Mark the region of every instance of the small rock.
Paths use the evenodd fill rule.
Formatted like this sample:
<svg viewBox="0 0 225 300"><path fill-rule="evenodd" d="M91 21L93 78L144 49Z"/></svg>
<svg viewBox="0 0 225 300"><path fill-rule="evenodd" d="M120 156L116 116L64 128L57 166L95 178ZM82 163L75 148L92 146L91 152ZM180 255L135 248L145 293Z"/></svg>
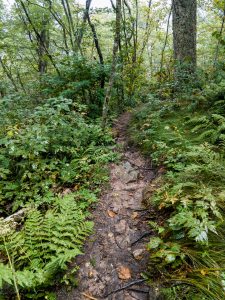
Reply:
<svg viewBox="0 0 225 300"><path fill-rule="evenodd" d="M110 206L110 210L116 214L118 214L122 206L122 204L120 203L116 203L118 202L114 201L113 205Z"/></svg>
<svg viewBox="0 0 225 300"><path fill-rule="evenodd" d="M126 230L127 224L125 220L120 220L119 223L118 222L115 226L115 232L120 234L125 232Z"/></svg>
<svg viewBox="0 0 225 300"><path fill-rule="evenodd" d="M123 166L124 166L124 167L128 173L133 170L133 168L131 164L129 163L131 162L126 161Z"/></svg>
<svg viewBox="0 0 225 300"><path fill-rule="evenodd" d="M143 257L145 250L146 249L137 249L133 251L133 255L136 260L141 260Z"/></svg>
<svg viewBox="0 0 225 300"><path fill-rule="evenodd" d="M116 237L115 238L117 244L120 249L127 249L130 244L130 237L128 236L125 237L121 235Z"/></svg>
<svg viewBox="0 0 225 300"><path fill-rule="evenodd" d="M137 181L139 176L139 172L135 170L130 171L128 174L124 174L124 179L125 183L128 183L126 184L131 183Z"/></svg>

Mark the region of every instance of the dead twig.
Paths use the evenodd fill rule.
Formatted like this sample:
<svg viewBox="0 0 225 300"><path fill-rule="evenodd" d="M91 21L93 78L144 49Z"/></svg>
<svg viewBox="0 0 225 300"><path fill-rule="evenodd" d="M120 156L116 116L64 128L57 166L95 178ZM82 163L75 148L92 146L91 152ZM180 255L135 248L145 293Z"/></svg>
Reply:
<svg viewBox="0 0 225 300"><path fill-rule="evenodd" d="M149 292L149 290L143 290L132 288L127 289L132 292L141 293L148 294Z"/></svg>
<svg viewBox="0 0 225 300"><path fill-rule="evenodd" d="M151 232L145 232L145 233L141 235L138 239L131 243L131 246L133 246L141 240L146 237L151 235L153 233Z"/></svg>
<svg viewBox="0 0 225 300"><path fill-rule="evenodd" d="M146 281L146 279L141 279L131 282L124 286L113 291L112 291L106 295L104 297L106 298L111 295L126 289L134 285L142 283Z"/></svg>

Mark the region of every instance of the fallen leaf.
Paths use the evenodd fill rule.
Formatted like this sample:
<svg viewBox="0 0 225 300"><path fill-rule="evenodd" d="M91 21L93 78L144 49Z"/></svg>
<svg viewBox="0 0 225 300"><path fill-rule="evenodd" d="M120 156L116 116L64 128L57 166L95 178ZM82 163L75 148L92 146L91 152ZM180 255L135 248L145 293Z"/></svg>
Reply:
<svg viewBox="0 0 225 300"><path fill-rule="evenodd" d="M131 278L131 272L129 268L127 267L122 266L118 268L118 275L119 279L123 280L127 280Z"/></svg>
<svg viewBox="0 0 225 300"><path fill-rule="evenodd" d="M202 269L201 271L200 271L203 276L205 276L207 273L207 271Z"/></svg>
<svg viewBox="0 0 225 300"><path fill-rule="evenodd" d="M116 215L116 213L112 211L108 210L107 211L107 212L109 216L109 217L114 218Z"/></svg>
<svg viewBox="0 0 225 300"><path fill-rule="evenodd" d="M159 206L159 208L160 210L165 207L165 204L163 203L162 202Z"/></svg>
<svg viewBox="0 0 225 300"><path fill-rule="evenodd" d="M133 212L131 216L131 217L133 220L137 218L138 217L138 213L137 212Z"/></svg>
<svg viewBox="0 0 225 300"><path fill-rule="evenodd" d="M91 269L88 273L88 277L90 278L94 277L92 276L94 275L92 270Z"/></svg>

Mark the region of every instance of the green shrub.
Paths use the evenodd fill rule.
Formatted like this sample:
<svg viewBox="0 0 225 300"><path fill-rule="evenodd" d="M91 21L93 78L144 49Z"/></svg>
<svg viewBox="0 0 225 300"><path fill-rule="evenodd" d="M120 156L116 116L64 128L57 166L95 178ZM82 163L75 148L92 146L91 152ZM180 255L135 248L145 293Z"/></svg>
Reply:
<svg viewBox="0 0 225 300"><path fill-rule="evenodd" d="M151 227L155 230L156 237L151 239L148 246L151 255L150 262L155 268L149 268L149 277L163 288L167 299L204 299L217 300L225 298L224 289L224 271L225 267L224 254L224 235L225 171L224 131L225 127L224 108L224 99L225 91L224 80L219 83L211 83L201 91L196 89L182 94L177 94L176 98L164 100L153 99L135 113L130 130L131 140L140 145L145 155L151 156L153 162L159 165L163 164L166 171L161 185L149 200L156 210L163 213L165 220L159 224L150 222Z"/></svg>
<svg viewBox="0 0 225 300"><path fill-rule="evenodd" d="M101 127L97 124L92 123L85 117L86 113L85 107L72 102L72 100L61 98L48 99L43 105L36 107L24 124L22 123L7 126L1 133L1 138L0 159L1 163L0 172L1 179L0 188L0 208L4 213L6 209L14 211L25 204L28 201L35 201L50 191L54 188L65 186L69 187L77 185L88 185L90 188L100 184L99 177L94 175L100 173L103 165L107 162L115 158L115 156L106 145L112 145L112 139L109 134L102 132Z"/></svg>

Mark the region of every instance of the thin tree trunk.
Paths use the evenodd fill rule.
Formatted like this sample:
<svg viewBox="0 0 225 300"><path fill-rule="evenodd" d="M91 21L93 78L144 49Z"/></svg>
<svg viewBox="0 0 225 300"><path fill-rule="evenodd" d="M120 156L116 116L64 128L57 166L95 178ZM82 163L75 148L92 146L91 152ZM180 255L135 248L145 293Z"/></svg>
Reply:
<svg viewBox="0 0 225 300"><path fill-rule="evenodd" d="M68 0L65 0L65 4L66 2L67 11L69 19L67 20L69 20L72 33L73 38L74 36L74 41L75 51L79 50L82 55L82 51L79 43L78 42L77 32L76 32L74 24L72 15L69 2ZM63 1L64 1L64 0L61 0Z"/></svg>
<svg viewBox="0 0 225 300"><path fill-rule="evenodd" d="M36 28L33 23L30 17L25 5L22 0L17 0L15 1L19 1L26 16L26 17L34 32L37 40L37 42L41 42L41 36ZM45 52L55 69L58 75L60 75L60 72L55 63L53 58L45 44L43 44L43 49L44 47Z"/></svg>
<svg viewBox="0 0 225 300"><path fill-rule="evenodd" d="M172 5L169 12L169 14L167 22L167 27L165 40L162 51L161 56L160 69L160 73L162 72L164 60L164 54L167 44L169 32L169 25L172 12Z"/></svg>
<svg viewBox="0 0 225 300"><path fill-rule="evenodd" d="M83 37L84 30L86 22L87 21L89 16L89 12L92 0L86 0L86 6L84 11L82 23L81 28L79 31L78 35L77 40L78 47L81 47L81 45Z"/></svg>
<svg viewBox="0 0 225 300"><path fill-rule="evenodd" d="M8 69L6 65L4 63L1 57L0 58L0 63L2 67L4 72L8 78L11 82L16 92L18 92L18 88L16 83L11 73Z"/></svg>
<svg viewBox="0 0 225 300"><path fill-rule="evenodd" d="M22 89L26 95L26 93L27 93L24 85L21 78L19 71L17 71L17 77Z"/></svg>
<svg viewBox="0 0 225 300"><path fill-rule="evenodd" d="M75 48L73 36L73 31L72 29L70 17L68 12L66 2L63 0L61 0L62 5L64 10L64 14L65 13L69 28L69 34L71 46L73 50L74 52L75 50Z"/></svg>
<svg viewBox="0 0 225 300"><path fill-rule="evenodd" d="M106 94L103 105L102 122L102 127L104 130L107 122L109 107L110 102L112 94L112 91L114 83L115 74L116 70L117 54L119 47L120 41L120 37L121 17L121 0L116 0L116 25L114 41L112 59L112 65L108 88L107 89Z"/></svg>
<svg viewBox="0 0 225 300"><path fill-rule="evenodd" d="M136 5L135 10L136 10L135 23L134 30L133 41L134 45L133 43L134 50L133 48L134 53L133 51L133 56L132 60L134 64L136 63L137 59L137 55L138 39L138 24L139 16L138 1L136 0L135 3L135 7Z"/></svg>
<svg viewBox="0 0 225 300"><path fill-rule="evenodd" d="M40 39L38 42L38 48L37 50L39 59L38 68L39 73L41 76L46 73L47 69L47 62L45 58L45 49L48 48L47 33L45 21L43 21L43 28L40 33Z"/></svg>
<svg viewBox="0 0 225 300"><path fill-rule="evenodd" d="M219 34L219 38L222 37L223 32L225 23L225 5L224 8L222 22ZM214 63L214 67L216 66L218 58L219 52L220 41L218 38L218 41L215 54Z"/></svg>
<svg viewBox="0 0 225 300"><path fill-rule="evenodd" d="M63 49L68 57L69 54L69 48L67 38L67 33L69 33L68 30L63 22L60 18L60 16L58 16L57 12L55 12L52 6L52 2L51 0L47 0L49 4L49 10L51 14L55 20L59 25L62 29L63 33L63 40L65 47L65 49Z"/></svg>
<svg viewBox="0 0 225 300"><path fill-rule="evenodd" d="M114 4L113 0L110 0L111 4L112 7L115 12L116 12L116 6Z"/></svg>
<svg viewBox="0 0 225 300"><path fill-rule="evenodd" d="M88 22L92 32L93 36L93 38L97 52L99 57L99 61L101 65L102 69L101 82L101 88L104 88L105 83L104 66L104 60L102 52L100 46L96 30L94 25L91 21L89 13L87 15ZM88 1L90 0L86 0Z"/></svg>
<svg viewBox="0 0 225 300"><path fill-rule="evenodd" d="M148 13L146 21L145 30L143 41L142 48L141 47L140 56L139 54L140 59L140 61L142 57L146 46L148 42L150 33L150 28L151 30L150 23L151 23L150 20L150 12L152 4L152 0L149 0L148 5Z"/></svg>

